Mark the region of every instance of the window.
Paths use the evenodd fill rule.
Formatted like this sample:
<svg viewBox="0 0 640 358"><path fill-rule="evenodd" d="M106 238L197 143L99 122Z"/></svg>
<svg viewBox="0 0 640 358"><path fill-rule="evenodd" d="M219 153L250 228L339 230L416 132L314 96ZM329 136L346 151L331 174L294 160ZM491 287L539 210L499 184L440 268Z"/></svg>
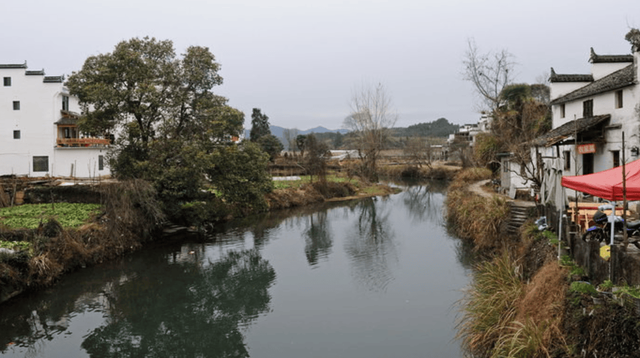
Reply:
<svg viewBox="0 0 640 358"><path fill-rule="evenodd" d="M569 171L571 168L571 152L569 151L564 151L564 169L565 171Z"/></svg>
<svg viewBox="0 0 640 358"><path fill-rule="evenodd" d="M20 130L14 130L13 133L13 138L16 139L21 139L21 135Z"/></svg>
<svg viewBox="0 0 640 358"><path fill-rule="evenodd" d="M69 111L69 97L67 96L62 96L62 110L67 111Z"/></svg>
<svg viewBox="0 0 640 358"><path fill-rule="evenodd" d="M584 118L588 118L593 116L593 100L588 100L583 102L583 116Z"/></svg>
<svg viewBox="0 0 640 358"><path fill-rule="evenodd" d="M623 106L623 91L621 90L619 90L615 92L615 108L622 108Z"/></svg>
<svg viewBox="0 0 640 358"><path fill-rule="evenodd" d="M36 172L46 172L49 170L48 167L48 156L34 156L33 159L33 171Z"/></svg>
<svg viewBox="0 0 640 358"><path fill-rule="evenodd" d="M564 103L560 105L560 118L565 118L565 105Z"/></svg>
<svg viewBox="0 0 640 358"><path fill-rule="evenodd" d="M510 162L508 160L504 160L503 163L503 172L509 172L510 168Z"/></svg>
<svg viewBox="0 0 640 358"><path fill-rule="evenodd" d="M20 110L20 101L13 101L13 110Z"/></svg>
<svg viewBox="0 0 640 358"><path fill-rule="evenodd" d="M98 170L104 170L104 157L103 155L99 155L98 160Z"/></svg>
<svg viewBox="0 0 640 358"><path fill-rule="evenodd" d="M11 77L3 77L3 85L6 87L11 86Z"/></svg>
<svg viewBox="0 0 640 358"><path fill-rule="evenodd" d="M612 151L613 167L618 167L620 164L620 151Z"/></svg>

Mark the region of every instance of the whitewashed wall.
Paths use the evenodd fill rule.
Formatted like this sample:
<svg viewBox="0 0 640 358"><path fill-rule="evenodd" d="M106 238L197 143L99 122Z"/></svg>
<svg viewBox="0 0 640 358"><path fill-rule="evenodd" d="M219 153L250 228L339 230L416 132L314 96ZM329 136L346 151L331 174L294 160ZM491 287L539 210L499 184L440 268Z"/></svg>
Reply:
<svg viewBox="0 0 640 358"><path fill-rule="evenodd" d="M86 148L76 148L72 151L61 148L56 148L57 127L54 123L61 118L62 102L63 95L68 95L67 89L60 82L50 83L43 83L44 75L25 75L25 68L10 69L0 68L0 82L4 77L11 77L11 86L4 86L3 82L0 83L0 175L12 174L29 176L60 175L68 176L70 163L78 163L76 171L78 177L89 177L88 165L93 167L93 162L97 163L97 156L106 149ZM48 171L38 172L33 171L33 156L47 156L49 160ZM80 109L77 98L69 96L69 111L80 113ZM20 110L13 110L13 101L20 101ZM15 130L20 130L20 139L14 139ZM106 166L101 175L111 174Z"/></svg>

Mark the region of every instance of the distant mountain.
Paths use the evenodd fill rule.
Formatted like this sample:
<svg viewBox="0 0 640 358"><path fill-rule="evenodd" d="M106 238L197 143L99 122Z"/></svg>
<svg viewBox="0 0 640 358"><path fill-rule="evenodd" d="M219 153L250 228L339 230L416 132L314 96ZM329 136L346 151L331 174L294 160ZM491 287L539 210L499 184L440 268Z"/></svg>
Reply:
<svg viewBox="0 0 640 358"><path fill-rule="evenodd" d="M344 134L350 131L345 129L331 130L321 126L317 127L305 130L298 130L298 135L306 135L312 133L339 133ZM279 126L270 125L270 129L272 134L277 137L281 140L281 142L285 143L284 134L284 130L287 129ZM245 138L249 139L250 135L250 130L245 130Z"/></svg>
<svg viewBox="0 0 640 358"><path fill-rule="evenodd" d="M298 131L301 132L299 133L304 135L312 133L326 133L328 132L345 134L349 132L349 130L345 129L331 130L321 126L319 126L314 128L302 131Z"/></svg>

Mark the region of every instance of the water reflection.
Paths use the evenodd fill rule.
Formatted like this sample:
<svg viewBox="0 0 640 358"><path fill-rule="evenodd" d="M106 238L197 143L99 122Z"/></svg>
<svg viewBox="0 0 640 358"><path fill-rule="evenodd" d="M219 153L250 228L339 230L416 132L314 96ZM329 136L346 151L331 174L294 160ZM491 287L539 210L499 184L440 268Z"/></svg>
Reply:
<svg viewBox="0 0 640 358"><path fill-rule="evenodd" d="M331 231L328 225L327 214L327 209L314 213L307 216L307 226L303 233L305 240L305 253L308 263L312 266L317 265L319 258L327 258L331 251L332 245L332 236Z"/></svg>
<svg viewBox="0 0 640 358"><path fill-rule="evenodd" d="M441 195L430 186L426 185L421 186L417 185L416 186L406 187L403 193L403 202L405 205L411 218L415 221L443 222L444 215L443 217Z"/></svg>
<svg viewBox="0 0 640 358"><path fill-rule="evenodd" d="M66 321L78 312L85 312L89 306L102 313L103 322L84 336L81 346L91 357L119 357L123 356L158 357L249 357L241 330L261 314L269 310L270 296L268 290L275 280L275 272L271 265L261 257L257 250L245 250L238 252L230 252L215 262L205 263L201 260L183 260L181 254L173 258L171 264L160 265L156 262L152 269L142 269L134 273L126 273L102 286L100 292L93 291L75 298L68 307L62 302L69 302L67 298L51 297L52 305L43 302L13 314L3 315L0 325L2 341L15 342L17 346L34 348L66 330ZM15 324L21 324L20 329L16 329Z"/></svg>
<svg viewBox="0 0 640 358"><path fill-rule="evenodd" d="M345 251L351 258L353 274L357 283L374 292L384 292L387 286L393 279L392 265L397 264L396 244L394 240L394 235L389 222L389 211L384 209L389 207L378 205L378 200L384 201L388 198L368 198L360 201L350 210L358 216L355 222L355 233L349 234L345 241Z"/></svg>

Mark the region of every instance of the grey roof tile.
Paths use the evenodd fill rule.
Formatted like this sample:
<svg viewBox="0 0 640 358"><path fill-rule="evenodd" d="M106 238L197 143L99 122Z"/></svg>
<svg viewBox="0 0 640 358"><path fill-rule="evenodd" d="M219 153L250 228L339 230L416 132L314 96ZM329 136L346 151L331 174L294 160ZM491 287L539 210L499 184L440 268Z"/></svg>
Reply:
<svg viewBox="0 0 640 358"><path fill-rule="evenodd" d="M0 69L25 69L27 68L27 64L25 63L23 64L0 64Z"/></svg>
<svg viewBox="0 0 640 358"><path fill-rule="evenodd" d="M592 74L557 74L552 67L551 70L551 75L549 79L550 82L593 82L594 80Z"/></svg>
<svg viewBox="0 0 640 358"><path fill-rule="evenodd" d="M62 83L64 80L64 76L45 76L43 80L44 83Z"/></svg>
<svg viewBox="0 0 640 358"><path fill-rule="evenodd" d="M572 120L540 136L533 140L533 145L544 146L551 146L569 137L574 135L576 131L581 132L585 131L611 118L609 114L601 115Z"/></svg>
<svg viewBox="0 0 640 358"><path fill-rule="evenodd" d="M576 90L553 100L550 104L556 104L565 103L574 100L617 89L636 84L636 77L633 63L624 68L610 74L602 78Z"/></svg>
<svg viewBox="0 0 640 358"><path fill-rule="evenodd" d="M592 47L590 50L590 57L589 61L592 63L612 63L629 62L633 62L633 55L629 54L623 55L597 55Z"/></svg>

